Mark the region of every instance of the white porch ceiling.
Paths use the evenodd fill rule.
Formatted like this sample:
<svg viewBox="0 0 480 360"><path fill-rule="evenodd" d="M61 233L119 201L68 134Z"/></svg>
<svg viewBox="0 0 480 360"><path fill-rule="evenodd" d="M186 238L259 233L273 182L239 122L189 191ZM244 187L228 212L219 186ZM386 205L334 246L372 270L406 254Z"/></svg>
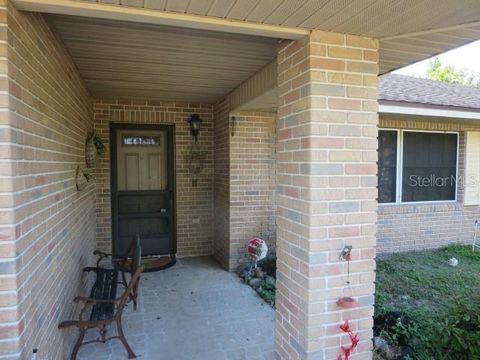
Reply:
<svg viewBox="0 0 480 360"><path fill-rule="evenodd" d="M480 39L480 0L13 0L14 5L22 10L68 15L82 15L84 19L55 15L54 21L94 96L144 96L168 99L173 98L208 101L216 100L246 80L275 56L275 38L299 39L312 29L316 29L374 37L380 39L380 72L384 73L476 40ZM168 49L164 44L172 44Z"/></svg>
<svg viewBox="0 0 480 360"><path fill-rule="evenodd" d="M70 53L93 96L97 98L146 98L162 100L175 100L213 102L225 95L268 63L276 56L276 39L145 24L54 15L52 21Z"/></svg>
<svg viewBox="0 0 480 360"><path fill-rule="evenodd" d="M188 14L272 25L276 25L309 29L318 29L362 35L379 38L452 26L473 22L480 20L480 8L478 0L74 0L85 2L111 4L128 7L149 9L177 13Z"/></svg>
<svg viewBox="0 0 480 360"><path fill-rule="evenodd" d="M480 0L475 0L74 0L111 4L121 6L218 18L229 20L312 30L317 29L366 36L380 39L380 72L385 73L467 43L480 38Z"/></svg>
<svg viewBox="0 0 480 360"><path fill-rule="evenodd" d="M383 74L410 64L433 56L454 48L476 40L480 40L480 24L473 24L471 25L445 29L440 31L430 32L422 32L405 36L397 36L380 40L380 73ZM480 0L477 7L480 9Z"/></svg>

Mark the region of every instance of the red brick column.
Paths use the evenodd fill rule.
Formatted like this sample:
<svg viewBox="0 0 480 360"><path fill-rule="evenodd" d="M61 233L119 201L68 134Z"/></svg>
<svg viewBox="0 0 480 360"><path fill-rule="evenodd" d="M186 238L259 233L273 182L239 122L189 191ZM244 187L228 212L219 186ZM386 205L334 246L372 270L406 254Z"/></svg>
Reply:
<svg viewBox="0 0 480 360"><path fill-rule="evenodd" d="M277 357L283 359L337 359L341 352L340 346L351 343L338 327L347 319L361 340L353 359L371 359L372 320L374 296L377 192L376 188L377 102L378 41L371 39L333 33L314 31L309 37L299 41L281 43L278 55L278 80L279 88L277 173L278 197L277 242L278 268L277 316L275 346ZM359 308L351 310L341 309L335 302L344 294L347 271L347 263L338 259L344 245L353 246L350 269L352 286L347 293L359 301Z"/></svg>

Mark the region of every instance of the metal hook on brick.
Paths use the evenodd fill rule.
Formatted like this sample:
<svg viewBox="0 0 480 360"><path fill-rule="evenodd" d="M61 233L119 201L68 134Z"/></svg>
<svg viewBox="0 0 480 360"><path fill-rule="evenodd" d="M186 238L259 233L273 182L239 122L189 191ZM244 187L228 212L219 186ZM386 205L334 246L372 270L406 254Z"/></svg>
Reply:
<svg viewBox="0 0 480 360"><path fill-rule="evenodd" d="M352 246L350 245L346 245L342 250L339 257L339 260L349 261L351 260L351 256Z"/></svg>

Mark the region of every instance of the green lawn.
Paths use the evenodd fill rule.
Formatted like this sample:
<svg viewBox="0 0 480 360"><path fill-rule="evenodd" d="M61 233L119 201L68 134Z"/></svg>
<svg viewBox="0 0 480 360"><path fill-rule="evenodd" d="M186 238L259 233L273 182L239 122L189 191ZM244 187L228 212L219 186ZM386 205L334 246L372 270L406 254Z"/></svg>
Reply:
<svg viewBox="0 0 480 360"><path fill-rule="evenodd" d="M395 254L378 258L377 264L376 299L375 317L378 327L375 332L391 343L400 347L409 345L416 359L469 359L480 359L480 250L472 254L471 247L455 245L439 250ZM450 266L448 260L454 256L459 261L457 268Z"/></svg>

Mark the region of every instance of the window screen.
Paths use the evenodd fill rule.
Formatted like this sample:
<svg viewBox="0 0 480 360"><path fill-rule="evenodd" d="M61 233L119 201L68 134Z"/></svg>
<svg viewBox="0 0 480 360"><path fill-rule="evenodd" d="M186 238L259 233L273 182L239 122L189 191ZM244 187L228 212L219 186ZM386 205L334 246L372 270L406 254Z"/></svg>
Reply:
<svg viewBox="0 0 480 360"><path fill-rule="evenodd" d="M457 134L426 133L418 132L404 132L403 137L403 160L402 183L402 202L455 200L456 178L457 146Z"/></svg>
<svg viewBox="0 0 480 360"><path fill-rule="evenodd" d="M397 131L381 130L380 129L378 137L378 203L392 203L396 201L397 157L397 146L398 136Z"/></svg>

